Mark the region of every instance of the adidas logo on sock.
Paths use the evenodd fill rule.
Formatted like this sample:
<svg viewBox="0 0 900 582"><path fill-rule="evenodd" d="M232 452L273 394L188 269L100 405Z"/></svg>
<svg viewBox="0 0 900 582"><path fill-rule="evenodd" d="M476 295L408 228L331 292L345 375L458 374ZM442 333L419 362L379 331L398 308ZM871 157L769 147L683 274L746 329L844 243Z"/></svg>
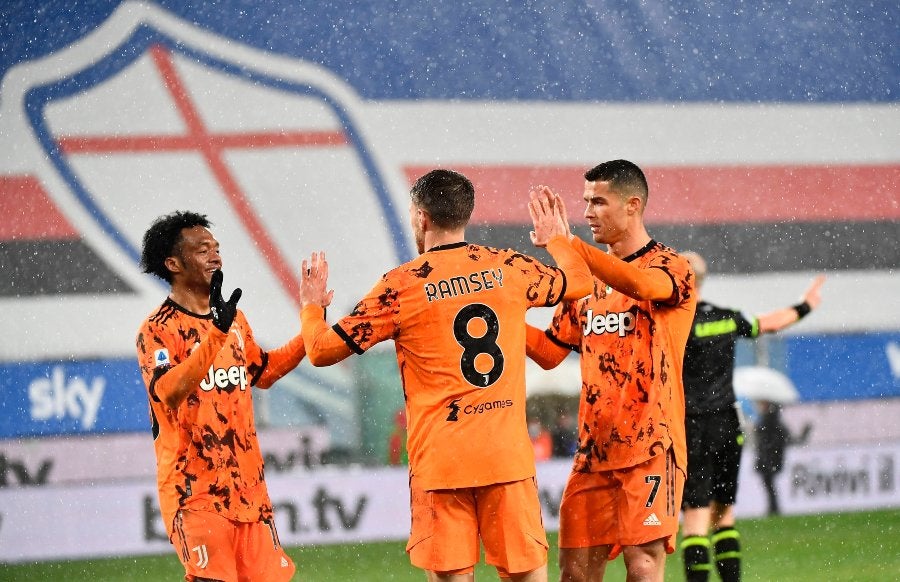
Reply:
<svg viewBox="0 0 900 582"><path fill-rule="evenodd" d="M643 525L652 526L660 526L661 522L658 518L655 513L652 513L644 520Z"/></svg>
<svg viewBox="0 0 900 582"><path fill-rule="evenodd" d="M289 566L289 563L287 559L283 556L281 558L281 567L284 568Z"/></svg>

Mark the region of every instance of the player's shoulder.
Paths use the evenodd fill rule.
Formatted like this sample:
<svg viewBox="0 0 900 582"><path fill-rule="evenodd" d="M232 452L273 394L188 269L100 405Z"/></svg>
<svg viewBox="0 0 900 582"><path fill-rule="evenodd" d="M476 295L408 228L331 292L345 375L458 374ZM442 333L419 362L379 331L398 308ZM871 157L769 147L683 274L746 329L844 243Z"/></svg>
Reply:
<svg viewBox="0 0 900 582"><path fill-rule="evenodd" d="M647 267L652 267L663 268L667 270L682 272L689 272L691 268L689 261L675 249L656 240L645 256Z"/></svg>
<svg viewBox="0 0 900 582"><path fill-rule="evenodd" d="M652 251L656 256L663 257L671 261L675 261L682 262L686 264L688 263L687 259L683 256L674 248L662 242L656 241L656 243L652 249Z"/></svg>
<svg viewBox="0 0 900 582"><path fill-rule="evenodd" d="M211 321L211 314L203 315L191 312L173 301L171 298L167 298L164 302L151 312L143 322L141 326L141 330L152 330L156 333L163 333L167 330L173 330L186 327L203 327L202 320Z"/></svg>
<svg viewBox="0 0 900 582"><path fill-rule="evenodd" d="M535 260L512 249L504 249L471 243L461 242L450 245L435 248L386 273L383 279L395 279L409 277L424 279L434 275L441 275L446 272L461 273L483 269L504 264L510 264L516 260Z"/></svg>
<svg viewBox="0 0 900 582"><path fill-rule="evenodd" d="M178 310L176 304L168 298L153 309L141 323L141 328L154 327L158 327L164 325L174 318L178 317Z"/></svg>
<svg viewBox="0 0 900 582"><path fill-rule="evenodd" d="M715 317L720 317L740 315L740 311L731 307L714 304L704 300L698 301L696 310L698 315L704 314Z"/></svg>

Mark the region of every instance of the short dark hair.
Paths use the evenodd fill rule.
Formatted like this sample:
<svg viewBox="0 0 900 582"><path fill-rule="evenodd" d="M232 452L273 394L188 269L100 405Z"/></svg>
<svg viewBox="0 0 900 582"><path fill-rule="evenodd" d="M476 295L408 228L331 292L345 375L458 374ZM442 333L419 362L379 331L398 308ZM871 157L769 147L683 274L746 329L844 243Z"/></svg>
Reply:
<svg viewBox="0 0 900 582"><path fill-rule="evenodd" d="M171 284L173 276L164 263L168 257L176 256L180 251L180 245L183 240L182 230L198 226L209 228L212 224L205 215L189 211L176 211L167 215L161 216L155 220L144 234L140 265L143 271L156 276Z"/></svg>
<svg viewBox="0 0 900 582"><path fill-rule="evenodd" d="M645 175L637 165L629 161L620 159L604 162L587 171L584 175L586 180L592 182L601 181L610 183L610 189L622 195L634 195L640 197L645 207L647 202L649 189Z"/></svg>
<svg viewBox="0 0 900 582"><path fill-rule="evenodd" d="M418 179L413 186L410 193L413 204L427 212L436 226L445 229L454 229L466 226L474 209L475 199L474 186L468 178L457 172L445 169L437 169L429 172Z"/></svg>

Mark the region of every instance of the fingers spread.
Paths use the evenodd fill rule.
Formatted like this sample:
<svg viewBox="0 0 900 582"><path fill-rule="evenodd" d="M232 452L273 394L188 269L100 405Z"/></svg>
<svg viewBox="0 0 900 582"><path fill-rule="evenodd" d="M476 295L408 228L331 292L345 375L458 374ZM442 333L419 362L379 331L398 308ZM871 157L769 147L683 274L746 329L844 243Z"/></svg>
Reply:
<svg viewBox="0 0 900 582"><path fill-rule="evenodd" d="M236 288L232 293L230 298L228 302L232 307L236 307L237 304L242 295L242 291L240 288Z"/></svg>

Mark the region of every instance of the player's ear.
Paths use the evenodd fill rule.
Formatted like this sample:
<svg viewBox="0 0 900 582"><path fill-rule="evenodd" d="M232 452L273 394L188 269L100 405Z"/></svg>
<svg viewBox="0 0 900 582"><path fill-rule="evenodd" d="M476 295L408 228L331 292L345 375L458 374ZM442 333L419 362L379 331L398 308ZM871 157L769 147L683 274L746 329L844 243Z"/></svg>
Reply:
<svg viewBox="0 0 900 582"><path fill-rule="evenodd" d="M170 256L165 259L164 264L167 269L172 273L179 273L183 270L183 266L179 258L174 256Z"/></svg>
<svg viewBox="0 0 900 582"><path fill-rule="evenodd" d="M417 224L420 230L424 231L431 229L431 218L428 212L421 208L417 208L416 215Z"/></svg>
<svg viewBox="0 0 900 582"><path fill-rule="evenodd" d="M638 214L638 215L642 213L642 199L638 196L629 196L626 202L626 206L629 214Z"/></svg>

